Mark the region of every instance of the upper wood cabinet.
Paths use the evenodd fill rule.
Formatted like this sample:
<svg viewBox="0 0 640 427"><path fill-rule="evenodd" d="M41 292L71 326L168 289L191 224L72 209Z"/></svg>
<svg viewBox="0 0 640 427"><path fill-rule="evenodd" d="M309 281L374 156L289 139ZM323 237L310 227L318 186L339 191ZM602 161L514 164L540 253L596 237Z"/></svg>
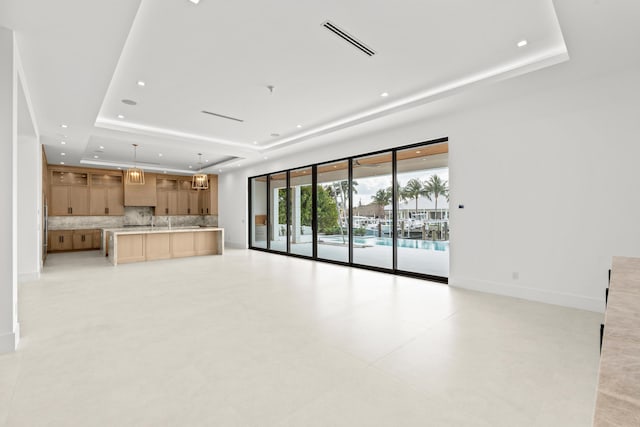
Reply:
<svg viewBox="0 0 640 427"><path fill-rule="evenodd" d="M51 188L49 214L53 216L60 215L90 215L89 202L89 196L88 177L87 173L58 171L52 171L51 176Z"/></svg>
<svg viewBox="0 0 640 427"><path fill-rule="evenodd" d="M123 178L122 174L110 174L108 173L100 174L95 173L90 176L91 180L90 201L90 215L124 215Z"/></svg>
<svg viewBox="0 0 640 427"><path fill-rule="evenodd" d="M156 184L156 175L154 174L145 173L145 183L141 185L139 184L127 184L125 179L124 188L124 206L133 206L154 207L157 205Z"/></svg>
<svg viewBox="0 0 640 427"><path fill-rule="evenodd" d="M145 174L145 185L127 185L122 171L49 165L49 170L43 183L48 190L48 214L52 216L82 215L105 216L103 215L119 216L124 215L125 206L155 207L155 215L218 215L218 175L209 175L209 190L192 190L191 176L184 176Z"/></svg>
<svg viewBox="0 0 640 427"><path fill-rule="evenodd" d="M200 190L199 205L200 214L205 215L218 215L218 175L209 175L209 190Z"/></svg>

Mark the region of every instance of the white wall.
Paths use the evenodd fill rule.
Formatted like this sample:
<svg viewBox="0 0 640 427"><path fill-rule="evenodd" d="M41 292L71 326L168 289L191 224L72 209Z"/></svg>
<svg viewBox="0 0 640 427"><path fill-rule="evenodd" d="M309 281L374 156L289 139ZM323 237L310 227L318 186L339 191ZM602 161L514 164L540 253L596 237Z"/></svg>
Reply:
<svg viewBox="0 0 640 427"><path fill-rule="evenodd" d="M42 226L41 222L42 188L42 171L40 145L38 139L34 136L19 135L18 140L18 213L18 278L20 282L38 279L41 270L42 256Z"/></svg>
<svg viewBox="0 0 640 427"><path fill-rule="evenodd" d="M220 222L233 246L246 246L246 227L238 220L246 210L246 177L263 173L446 136L450 138L451 236L451 285L597 311L603 310L607 273L613 255L640 256L640 200L638 193L640 170L639 70L638 63L602 62L594 52L579 44L578 36L573 41L577 54L570 62L456 96L442 102L444 113L433 114L434 106L421 107L425 117L412 123L392 124L371 134L345 140L336 135L333 144L221 175ZM607 46L600 46L602 55L607 56Z"/></svg>
<svg viewBox="0 0 640 427"><path fill-rule="evenodd" d="M0 183L0 207L0 252L0 353L15 350L19 340L19 326L17 316L17 219L17 190L16 168L17 162L17 72L16 61L17 56L13 32L0 26Z"/></svg>

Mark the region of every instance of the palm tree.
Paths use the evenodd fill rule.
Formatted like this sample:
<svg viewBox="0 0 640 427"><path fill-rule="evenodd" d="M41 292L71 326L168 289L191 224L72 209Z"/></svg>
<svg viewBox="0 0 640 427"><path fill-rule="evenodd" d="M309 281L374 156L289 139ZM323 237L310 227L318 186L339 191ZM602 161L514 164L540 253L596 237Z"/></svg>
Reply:
<svg viewBox="0 0 640 427"><path fill-rule="evenodd" d="M424 186L425 196L430 200L434 200L436 215L437 219L438 205L438 198L441 196L446 197L448 201L449 193L448 184L446 180L442 180L439 176L434 174L425 182ZM440 222L438 222L438 235L440 235Z"/></svg>
<svg viewBox="0 0 640 427"><path fill-rule="evenodd" d="M383 212L383 218L384 216L384 207L390 203L392 195L390 189L379 189L372 197L372 201L378 206L378 210Z"/></svg>
<svg viewBox="0 0 640 427"><path fill-rule="evenodd" d="M418 213L418 205L419 197L427 195L426 189L422 182L415 178L411 178L408 182L406 186L402 189L402 193L405 199L415 199L416 206L415 210L416 216Z"/></svg>
<svg viewBox="0 0 640 427"><path fill-rule="evenodd" d="M343 227L343 222L346 223L348 201L350 200L348 180L334 182L325 188L334 199L339 210L339 219L338 223L343 241L345 244L345 237ZM358 181L352 180L352 190L353 194L357 194L356 186L358 185Z"/></svg>

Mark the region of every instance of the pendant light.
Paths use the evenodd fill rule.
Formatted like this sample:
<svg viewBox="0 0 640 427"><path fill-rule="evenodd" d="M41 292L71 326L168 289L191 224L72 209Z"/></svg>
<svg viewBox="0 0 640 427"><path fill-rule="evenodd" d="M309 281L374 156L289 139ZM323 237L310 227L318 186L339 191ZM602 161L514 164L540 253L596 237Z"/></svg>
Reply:
<svg viewBox="0 0 640 427"><path fill-rule="evenodd" d="M134 148L134 166L126 171L126 181L125 179L126 184L135 185L143 185L145 182L144 175L144 171L141 169L136 167L137 155L137 144L132 144Z"/></svg>
<svg viewBox="0 0 640 427"><path fill-rule="evenodd" d="M194 174L192 178L192 189L199 190L205 190L209 188L208 178L207 174L203 174L201 171L202 167L201 156L202 158L202 153L198 153L199 159L198 165L199 165L198 173Z"/></svg>

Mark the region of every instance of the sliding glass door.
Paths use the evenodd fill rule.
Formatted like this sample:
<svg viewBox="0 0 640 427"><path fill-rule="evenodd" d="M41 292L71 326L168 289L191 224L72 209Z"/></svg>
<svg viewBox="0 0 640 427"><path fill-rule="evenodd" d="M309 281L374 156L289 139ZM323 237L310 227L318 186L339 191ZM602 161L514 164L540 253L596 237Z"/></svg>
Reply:
<svg viewBox="0 0 640 427"><path fill-rule="evenodd" d="M269 221L269 249L279 252L287 252L287 228L288 220L287 197L287 172L273 174L269 175L270 210Z"/></svg>
<svg viewBox="0 0 640 427"><path fill-rule="evenodd" d="M391 208L392 168L392 152L359 157L353 159L353 177L351 194L353 246L353 263L372 267L393 269L393 250L392 243L394 234L393 219L393 212Z"/></svg>
<svg viewBox="0 0 640 427"><path fill-rule="evenodd" d="M249 247L275 252L437 280L446 282L449 275L449 179L447 138L438 140L255 177L249 178L250 228Z"/></svg>
<svg viewBox="0 0 640 427"><path fill-rule="evenodd" d="M290 171L289 192L289 229L290 253L293 254L311 257L313 254L313 231L312 227L313 211L312 168L309 167Z"/></svg>
<svg viewBox="0 0 640 427"><path fill-rule="evenodd" d="M252 178L250 181L251 198L250 203L251 211L249 216L249 220L251 225L250 230L250 238L251 246L259 248L267 249L267 196L267 176Z"/></svg>
<svg viewBox="0 0 640 427"><path fill-rule="evenodd" d="M317 258L342 262L349 262L348 196L349 198L348 184L349 178L348 161L341 161L318 165L317 170L317 195L316 199L317 213Z"/></svg>
<svg viewBox="0 0 640 427"><path fill-rule="evenodd" d="M414 147L397 152L397 182L400 190L395 202L395 210L398 216L397 253L397 269L401 271L443 277L449 277L449 215L448 160L447 145L441 144Z"/></svg>

